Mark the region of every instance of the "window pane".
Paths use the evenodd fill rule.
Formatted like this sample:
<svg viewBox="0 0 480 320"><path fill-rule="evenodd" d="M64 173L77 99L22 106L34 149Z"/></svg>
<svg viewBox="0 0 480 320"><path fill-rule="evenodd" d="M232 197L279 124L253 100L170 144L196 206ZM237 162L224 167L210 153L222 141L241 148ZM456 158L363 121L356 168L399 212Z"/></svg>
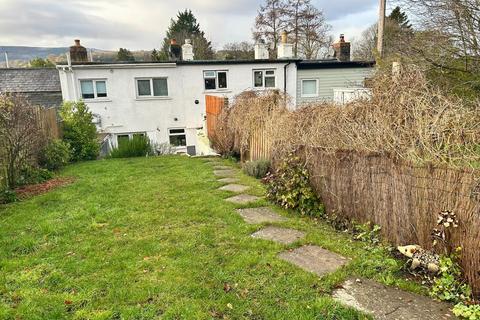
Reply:
<svg viewBox="0 0 480 320"><path fill-rule="evenodd" d="M215 78L206 78L204 79L205 85L205 90L209 90L216 89Z"/></svg>
<svg viewBox="0 0 480 320"><path fill-rule="evenodd" d="M317 93L317 81L315 80L302 80L302 94L305 95L316 95Z"/></svg>
<svg viewBox="0 0 480 320"><path fill-rule="evenodd" d="M145 135L145 133L134 133L133 136L133 138L144 137Z"/></svg>
<svg viewBox="0 0 480 320"><path fill-rule="evenodd" d="M275 87L275 77L269 76L267 77L265 77L265 87Z"/></svg>
<svg viewBox="0 0 480 320"><path fill-rule="evenodd" d="M94 97L93 81L91 80L82 80L81 82L80 80L81 86L82 98L85 99L93 99Z"/></svg>
<svg viewBox="0 0 480 320"><path fill-rule="evenodd" d="M120 147L125 144L125 143L129 141L129 135L127 134L125 135L118 135L117 137L117 141L118 147Z"/></svg>
<svg viewBox="0 0 480 320"><path fill-rule="evenodd" d="M153 86L154 96L168 96L168 92L167 79L163 78L159 78L161 79L153 79Z"/></svg>
<svg viewBox="0 0 480 320"><path fill-rule="evenodd" d="M267 75L274 75L274 73L275 75L274 70L268 70L264 73Z"/></svg>
<svg viewBox="0 0 480 320"><path fill-rule="evenodd" d="M170 134L183 134L185 133L185 129L171 129L169 130Z"/></svg>
<svg viewBox="0 0 480 320"><path fill-rule="evenodd" d="M215 71L204 71L204 78L212 78L213 76L213 79L216 75Z"/></svg>
<svg viewBox="0 0 480 320"><path fill-rule="evenodd" d="M255 71L254 74L254 87L263 87L263 72L261 71Z"/></svg>
<svg viewBox="0 0 480 320"><path fill-rule="evenodd" d="M138 91L138 95L141 96L151 96L150 81L151 80L137 80Z"/></svg>
<svg viewBox="0 0 480 320"><path fill-rule="evenodd" d="M96 85L97 97L107 97L106 84L106 82L104 81L96 81Z"/></svg>
<svg viewBox="0 0 480 320"><path fill-rule="evenodd" d="M169 137L170 144L174 146L186 146L186 135L173 135Z"/></svg>
<svg viewBox="0 0 480 320"><path fill-rule="evenodd" d="M225 72L218 72L218 87L221 88L227 88L227 73Z"/></svg>

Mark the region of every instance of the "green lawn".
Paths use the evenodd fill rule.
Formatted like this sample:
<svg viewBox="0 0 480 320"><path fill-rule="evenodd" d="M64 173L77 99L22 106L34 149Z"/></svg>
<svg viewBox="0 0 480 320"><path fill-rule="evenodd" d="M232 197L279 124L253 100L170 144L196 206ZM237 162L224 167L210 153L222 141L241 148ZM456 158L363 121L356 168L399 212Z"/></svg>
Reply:
<svg viewBox="0 0 480 320"><path fill-rule="evenodd" d="M365 243L351 241L349 235L338 233L323 223L280 210L280 214L290 217L289 221L278 224L307 231L307 238L289 247L313 243L352 258L348 266L330 275L320 278L278 259L276 255L287 247L267 241L251 238L250 234L262 227L247 225L234 211L235 205L223 201L230 193L216 190L220 185L213 176L212 165L204 160L177 156L95 161L73 165L62 171L60 175L77 177L75 183L23 202L0 207L0 319L248 319L364 319L363 315L334 302L328 295L335 286L348 276L363 276L418 291L417 286L402 280L400 270L403 263L393 260L385 249L369 249ZM258 181L239 173L242 182L253 187L250 193L263 195L263 188Z"/></svg>

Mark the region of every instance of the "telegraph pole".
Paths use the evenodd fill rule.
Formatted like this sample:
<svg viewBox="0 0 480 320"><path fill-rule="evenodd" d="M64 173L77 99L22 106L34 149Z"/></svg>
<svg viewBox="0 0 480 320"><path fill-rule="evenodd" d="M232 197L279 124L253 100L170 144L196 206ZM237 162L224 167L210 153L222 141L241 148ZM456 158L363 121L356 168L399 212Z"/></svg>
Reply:
<svg viewBox="0 0 480 320"><path fill-rule="evenodd" d="M386 0L380 0L379 11L378 29L377 44L377 50L380 58L382 58L384 53L384 46L383 48L384 40L385 19L386 11Z"/></svg>

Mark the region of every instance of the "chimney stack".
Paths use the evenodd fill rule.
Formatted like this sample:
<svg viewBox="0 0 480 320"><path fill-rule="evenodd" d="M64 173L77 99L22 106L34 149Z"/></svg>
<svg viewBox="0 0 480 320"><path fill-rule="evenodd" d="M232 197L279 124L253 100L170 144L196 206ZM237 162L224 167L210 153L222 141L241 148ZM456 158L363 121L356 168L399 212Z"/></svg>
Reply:
<svg viewBox="0 0 480 320"><path fill-rule="evenodd" d="M170 42L170 60L177 61L177 60L181 60L181 53L182 49L180 45L178 44L177 43L176 39L171 39Z"/></svg>
<svg viewBox="0 0 480 320"><path fill-rule="evenodd" d="M350 61L350 52L351 46L350 42L346 42L344 34L341 34L340 37L339 41L335 43L332 45L335 52L334 56L337 60L342 62L346 62Z"/></svg>
<svg viewBox="0 0 480 320"><path fill-rule="evenodd" d="M87 50L85 47L81 46L80 41L79 39L75 39L74 41L75 45L71 46L69 50L72 63L73 62L88 62L88 59Z"/></svg>
<svg viewBox="0 0 480 320"><path fill-rule="evenodd" d="M294 57L293 50L293 44L288 43L287 31L283 31L281 34L281 42L278 46L277 53L277 58L280 59L290 59Z"/></svg>
<svg viewBox="0 0 480 320"><path fill-rule="evenodd" d="M269 53L266 45L262 38L255 44L254 49L255 59L269 59Z"/></svg>
<svg viewBox="0 0 480 320"><path fill-rule="evenodd" d="M185 43L186 44L182 45L182 57L184 61L189 61L194 60L193 45L192 47L191 40L189 39L185 39Z"/></svg>

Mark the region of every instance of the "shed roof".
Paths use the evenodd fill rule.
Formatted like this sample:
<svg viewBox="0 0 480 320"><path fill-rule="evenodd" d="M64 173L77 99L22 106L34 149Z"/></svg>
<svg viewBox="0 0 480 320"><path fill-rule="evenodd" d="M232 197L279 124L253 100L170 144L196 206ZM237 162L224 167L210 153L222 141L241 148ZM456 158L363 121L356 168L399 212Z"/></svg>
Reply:
<svg viewBox="0 0 480 320"><path fill-rule="evenodd" d="M0 92L14 92L18 93L35 92L60 92L61 90L59 75L58 69L52 68L0 68Z"/></svg>

